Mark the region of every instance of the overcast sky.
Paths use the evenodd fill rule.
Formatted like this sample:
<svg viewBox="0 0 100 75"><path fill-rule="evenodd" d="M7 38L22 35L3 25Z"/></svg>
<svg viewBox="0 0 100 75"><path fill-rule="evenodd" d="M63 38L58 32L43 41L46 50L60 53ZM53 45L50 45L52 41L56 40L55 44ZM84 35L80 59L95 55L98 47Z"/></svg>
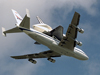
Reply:
<svg viewBox="0 0 100 75"><path fill-rule="evenodd" d="M7 37L2 36L2 31L0 31L1 35L0 36L0 75L99 75L100 73L100 20L100 1L98 0L0 0L0 28L4 26L7 30L8 29L15 27L16 20L15 19L11 10L11 9L15 9L22 17L24 17L26 13L25 10L27 8L29 9L31 17L31 26L38 23L36 16L39 16L44 22L45 23L49 25L53 28L58 27L56 26L62 25L64 28L64 32L65 34L70 23L75 11L76 11L81 14L79 26L85 30L84 34L80 34L79 32L77 40L83 42L83 44L81 47L77 46L78 47L82 49L89 57L89 60L85 61L77 60L77 59L65 56L63 56L60 58L55 58L56 60L55 64L48 61L46 60L48 59L37 59L37 64L33 64L29 62L25 59L26 60L15 60L11 58L10 57L10 56L28 54L49 50L46 46L42 45L35 45L34 43L35 41L33 40L25 34L23 33L8 34Z"/></svg>

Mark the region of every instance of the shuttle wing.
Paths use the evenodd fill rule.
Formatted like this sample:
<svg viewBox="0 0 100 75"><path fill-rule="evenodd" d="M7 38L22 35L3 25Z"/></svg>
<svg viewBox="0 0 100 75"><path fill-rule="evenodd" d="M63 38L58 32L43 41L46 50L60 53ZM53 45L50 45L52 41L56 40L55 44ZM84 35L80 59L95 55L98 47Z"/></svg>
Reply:
<svg viewBox="0 0 100 75"><path fill-rule="evenodd" d="M33 54L29 54L18 56L11 56L12 58L17 59L26 59L39 58L43 58L56 57L60 57L61 55L51 50L47 50L49 51L46 51L38 53Z"/></svg>
<svg viewBox="0 0 100 75"><path fill-rule="evenodd" d="M61 40L63 37L63 27L61 26L59 26L49 32L44 33L50 36L54 36L59 40Z"/></svg>
<svg viewBox="0 0 100 75"><path fill-rule="evenodd" d="M79 24L80 14L76 12L75 12L72 20L70 25L69 25L68 29L66 33L66 36L64 37L63 38L59 44L59 45L69 49L73 51L75 46L76 46L76 44L75 40L77 37L77 25Z"/></svg>

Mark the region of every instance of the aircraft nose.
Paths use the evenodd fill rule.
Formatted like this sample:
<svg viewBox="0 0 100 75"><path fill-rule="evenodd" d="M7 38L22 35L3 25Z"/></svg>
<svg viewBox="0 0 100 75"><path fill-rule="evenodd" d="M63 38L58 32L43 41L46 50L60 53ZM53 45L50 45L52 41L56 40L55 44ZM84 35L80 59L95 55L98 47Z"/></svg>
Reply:
<svg viewBox="0 0 100 75"><path fill-rule="evenodd" d="M86 60L88 60L89 58L86 54L84 58Z"/></svg>

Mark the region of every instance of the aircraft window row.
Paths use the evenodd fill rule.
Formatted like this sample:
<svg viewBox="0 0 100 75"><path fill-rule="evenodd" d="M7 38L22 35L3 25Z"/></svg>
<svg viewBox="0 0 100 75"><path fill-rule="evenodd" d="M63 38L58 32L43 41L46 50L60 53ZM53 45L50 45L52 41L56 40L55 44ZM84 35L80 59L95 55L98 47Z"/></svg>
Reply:
<svg viewBox="0 0 100 75"><path fill-rule="evenodd" d="M53 38L49 36L42 33L36 32L37 33L45 36L53 40Z"/></svg>
<svg viewBox="0 0 100 75"><path fill-rule="evenodd" d="M57 42L61 42L57 39L53 39Z"/></svg>
<svg viewBox="0 0 100 75"><path fill-rule="evenodd" d="M60 41L58 39L54 38L54 39L51 37L42 33L40 33L36 31L33 32L35 32L42 35L47 37L48 38L52 40L55 40L58 44Z"/></svg>
<svg viewBox="0 0 100 75"><path fill-rule="evenodd" d="M80 53L86 54L84 52L78 49L77 51L82 52Z"/></svg>
<svg viewBox="0 0 100 75"><path fill-rule="evenodd" d="M83 51L77 48L75 48L76 50L82 53L85 53Z"/></svg>

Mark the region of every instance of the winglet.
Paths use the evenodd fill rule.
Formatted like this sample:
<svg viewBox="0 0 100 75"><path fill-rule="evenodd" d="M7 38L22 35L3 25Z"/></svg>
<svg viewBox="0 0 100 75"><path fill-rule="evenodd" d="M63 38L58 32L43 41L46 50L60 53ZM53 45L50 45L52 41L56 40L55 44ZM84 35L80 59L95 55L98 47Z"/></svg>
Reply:
<svg viewBox="0 0 100 75"><path fill-rule="evenodd" d="M30 17L29 10L27 8L26 11L27 17L31 18Z"/></svg>
<svg viewBox="0 0 100 75"><path fill-rule="evenodd" d="M2 35L5 36L6 36L5 29L6 28L2 27Z"/></svg>

